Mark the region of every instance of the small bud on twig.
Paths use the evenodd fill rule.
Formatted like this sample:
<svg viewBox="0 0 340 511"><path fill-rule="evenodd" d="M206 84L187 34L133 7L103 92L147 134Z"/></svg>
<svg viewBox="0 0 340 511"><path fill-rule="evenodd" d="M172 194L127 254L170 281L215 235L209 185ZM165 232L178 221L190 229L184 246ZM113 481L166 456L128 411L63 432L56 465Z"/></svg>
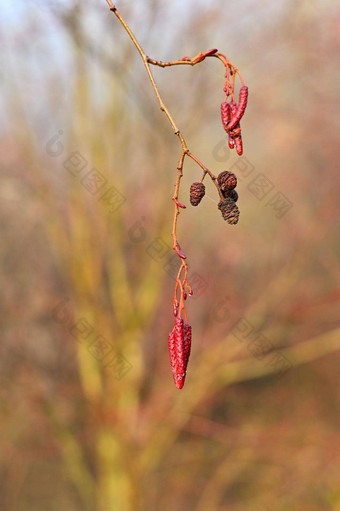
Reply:
<svg viewBox="0 0 340 511"><path fill-rule="evenodd" d="M176 199L174 200L176 205L181 208L186 209L186 206L184 204L180 202Z"/></svg>
<svg viewBox="0 0 340 511"><path fill-rule="evenodd" d="M179 243L177 242L174 248L179 257L183 259L186 259L186 256L181 250Z"/></svg>
<svg viewBox="0 0 340 511"><path fill-rule="evenodd" d="M209 56L214 54L218 52L218 49L211 49L203 53L204 56Z"/></svg>

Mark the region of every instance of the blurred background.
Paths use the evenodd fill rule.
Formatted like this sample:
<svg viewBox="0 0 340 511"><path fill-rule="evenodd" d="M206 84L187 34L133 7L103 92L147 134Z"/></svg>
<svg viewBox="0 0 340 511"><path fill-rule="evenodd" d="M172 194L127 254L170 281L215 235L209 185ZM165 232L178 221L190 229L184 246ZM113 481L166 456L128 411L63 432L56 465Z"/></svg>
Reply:
<svg viewBox="0 0 340 511"><path fill-rule="evenodd" d="M137 52L105 1L2 1L0 9L1 70L0 125L1 138L0 227L1 340L0 345L0 511L176 511L233 511L340 510L339 355L340 339L339 194L338 161L339 5L337 1L201 0L117 0L117 6L149 56L167 62L217 47L240 69L250 90L249 106L242 122L245 153L241 159L226 148L219 110L223 97L224 69L213 57L192 68L152 69L161 93L192 152L216 174L228 168L238 175L240 219L238 226L226 225L218 210L216 188L207 181L207 195L197 209L189 206L189 186L202 175L192 161L186 161L179 199L188 206L179 217L178 238L190 264L189 280L196 294L186 303L194 339L185 387L180 392L174 387L168 357L167 336L173 325L172 306L175 267L171 249L172 197L180 146L158 104Z"/></svg>

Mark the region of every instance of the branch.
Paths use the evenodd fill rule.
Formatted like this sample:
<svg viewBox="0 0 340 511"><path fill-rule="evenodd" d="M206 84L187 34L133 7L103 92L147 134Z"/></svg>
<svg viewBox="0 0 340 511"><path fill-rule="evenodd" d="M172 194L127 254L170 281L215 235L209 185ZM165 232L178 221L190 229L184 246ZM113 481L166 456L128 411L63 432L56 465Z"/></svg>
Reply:
<svg viewBox="0 0 340 511"><path fill-rule="evenodd" d="M229 147L233 148L235 144L237 153L241 155L243 151L242 147L241 130L239 122L243 115L247 104L248 91L238 70L225 56L216 49L200 52L192 59L185 57L179 60L166 62L159 61L149 58L144 51L129 27L110 0L106 0L111 12L117 17L132 41L141 57L162 111L164 112L181 144L181 151L178 166L174 193L172 199L174 203L174 212L172 233L173 249L180 259L181 263L176 280L173 304L173 313L175 317L175 326L168 339L171 364L175 383L178 388L183 388L191 344L191 327L188 323L185 302L188 294L192 296L193 292L187 280L188 270L187 257L182 251L177 239L177 222L180 212L180 208L185 209L185 205L178 200L184 162L186 156L192 159L203 171L201 181L192 184L190 190L190 201L193 206L197 206L206 192L203 181L207 173L216 187L220 198L218 206L224 219L233 225L238 222L239 211L236 205L238 194L234 189L237 183L236 176L228 171L221 172L217 178L196 156L190 152L184 138L163 101L151 72L150 65L158 66L163 68L178 65L189 65L193 66L204 61L208 57L218 58L223 64L225 68L225 77L224 90L226 98L221 107L222 124L229 137ZM242 83L239 106L236 105L234 94L235 79L238 74ZM182 314L186 323L183 324ZM181 297L178 301L178 292ZM228 103L228 98L232 99Z"/></svg>

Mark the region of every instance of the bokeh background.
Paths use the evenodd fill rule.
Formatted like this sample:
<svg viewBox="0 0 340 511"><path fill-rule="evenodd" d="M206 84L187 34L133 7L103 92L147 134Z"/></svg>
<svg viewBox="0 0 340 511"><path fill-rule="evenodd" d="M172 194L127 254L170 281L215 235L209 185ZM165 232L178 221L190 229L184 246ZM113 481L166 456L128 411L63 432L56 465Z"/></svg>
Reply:
<svg viewBox="0 0 340 511"><path fill-rule="evenodd" d="M188 207L179 217L179 239L189 261L194 296L188 300L188 315L193 328L193 347L185 388L178 392L173 383L168 359L167 334L172 329L173 259L171 252L172 196L180 146L156 100L142 64L129 38L104 1L2 1L0 9L1 51L0 145L1 153L0 211L1 218L0 497L2 511L175 511L182 508L188 511L327 511L340 509L339 356L340 339L339 196L339 98L339 5L337 1L317 0L214 0L117 0L117 6L150 57L170 61L215 47L224 52L241 71L250 89L250 101L243 125L245 153L242 159L225 148L219 110L223 95L223 66L214 58L192 68L152 69L161 94L192 150L215 174L230 168L238 175L240 222L236 227L225 224L217 208L216 188L207 182L207 194L198 209L189 207L188 187L202 175L198 167L186 160L180 198Z"/></svg>

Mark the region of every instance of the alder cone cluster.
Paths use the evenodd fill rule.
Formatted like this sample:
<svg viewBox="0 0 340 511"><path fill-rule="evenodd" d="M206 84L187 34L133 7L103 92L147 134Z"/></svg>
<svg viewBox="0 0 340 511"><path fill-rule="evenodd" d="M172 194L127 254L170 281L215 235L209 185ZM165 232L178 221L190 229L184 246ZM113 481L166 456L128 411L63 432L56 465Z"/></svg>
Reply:
<svg viewBox="0 0 340 511"><path fill-rule="evenodd" d="M203 183L199 182L195 182L191 185L190 190L190 202L192 206L197 206L201 201L205 194L205 186Z"/></svg>
<svg viewBox="0 0 340 511"><path fill-rule="evenodd" d="M233 225L238 223L240 213L238 207L233 199L232 199L228 197L224 200L219 202L218 207L218 208L221 212L224 220L228 222L229 224Z"/></svg>
<svg viewBox="0 0 340 511"><path fill-rule="evenodd" d="M243 146L240 122L246 110L248 98L248 87L244 85L240 88L239 97L239 102L237 105L233 99L229 104L226 100L221 105L221 118L224 129L228 135L228 144L230 149L236 148L236 152L240 157L243 153ZM223 88L227 96L229 96L229 89Z"/></svg>
<svg viewBox="0 0 340 511"><path fill-rule="evenodd" d="M233 225L238 223L240 213L238 207L236 203L238 199L238 194L235 188L237 184L237 180L236 175L229 171L224 171L219 174L217 178L218 184L225 200L219 201L218 208L221 212L224 220Z"/></svg>

